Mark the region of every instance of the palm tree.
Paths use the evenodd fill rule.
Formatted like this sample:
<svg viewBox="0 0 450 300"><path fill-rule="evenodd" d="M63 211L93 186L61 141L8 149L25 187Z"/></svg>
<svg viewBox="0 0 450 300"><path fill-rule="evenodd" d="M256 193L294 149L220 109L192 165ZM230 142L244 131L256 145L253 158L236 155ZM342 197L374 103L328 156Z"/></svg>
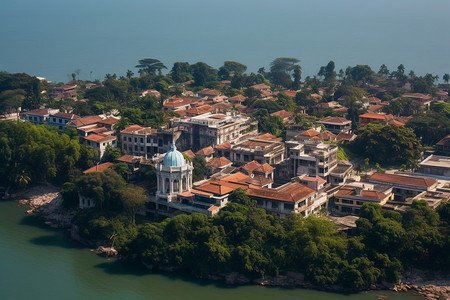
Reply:
<svg viewBox="0 0 450 300"><path fill-rule="evenodd" d="M443 75L443 79L446 84L448 84L450 79L450 75L447 73Z"/></svg>

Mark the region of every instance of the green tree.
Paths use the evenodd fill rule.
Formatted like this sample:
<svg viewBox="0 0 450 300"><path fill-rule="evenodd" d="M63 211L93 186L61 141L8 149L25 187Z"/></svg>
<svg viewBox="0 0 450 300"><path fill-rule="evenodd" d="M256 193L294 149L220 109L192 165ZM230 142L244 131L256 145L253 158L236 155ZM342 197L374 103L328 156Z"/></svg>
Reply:
<svg viewBox="0 0 450 300"><path fill-rule="evenodd" d="M269 75L269 79L276 85L282 86L288 88L292 86L291 74L296 68L299 76L301 76L301 68L298 64L299 60L295 58L277 58L271 62ZM297 79L300 80L300 78Z"/></svg>
<svg viewBox="0 0 450 300"><path fill-rule="evenodd" d="M380 67L379 72L378 70L378 74L384 77L387 77L390 73L386 65L384 64L383 63Z"/></svg>
<svg viewBox="0 0 450 300"><path fill-rule="evenodd" d="M172 77L172 80L177 83L182 83L187 81L193 78L192 76L191 67L189 63L185 62L175 62L172 68L170 73Z"/></svg>
<svg viewBox="0 0 450 300"><path fill-rule="evenodd" d="M122 189L121 194L121 200L122 204L130 219L131 224L135 225L135 216L139 209L143 207L148 200L148 196L145 194L145 190L140 187L131 185L127 185Z"/></svg>
<svg viewBox="0 0 450 300"><path fill-rule="evenodd" d="M216 70L210 66L203 62L197 62L197 63L191 66L193 73L194 82L195 86L205 86L207 82L213 81L217 80L217 70Z"/></svg>
<svg viewBox="0 0 450 300"><path fill-rule="evenodd" d="M219 78L223 80L228 79L230 78L230 74L239 75L243 74L247 69L247 66L238 62L232 61L225 61L223 66L219 68L219 73L218 71Z"/></svg>
<svg viewBox="0 0 450 300"><path fill-rule="evenodd" d="M205 178L206 168L206 161L205 157L197 155L193 159L193 168L194 166L193 175L193 181L195 182L201 180L202 180Z"/></svg>
<svg viewBox="0 0 450 300"><path fill-rule="evenodd" d="M354 147L363 155L369 158L373 162L382 164L385 163L396 163L400 164L405 163L410 163L419 159L422 147L420 141L411 129L403 126L393 125L389 125L385 126L377 124L368 124L367 126L357 138L352 142Z"/></svg>
<svg viewBox="0 0 450 300"><path fill-rule="evenodd" d="M446 84L448 84L450 79L450 75L447 73L446 72L443 76L443 79Z"/></svg>
<svg viewBox="0 0 450 300"><path fill-rule="evenodd" d="M163 69L167 69L167 67L160 61L156 59L152 59L148 58L140 60L139 61L138 65L134 67L139 69L140 76L145 74L148 75L158 75L156 74L161 75L162 68Z"/></svg>

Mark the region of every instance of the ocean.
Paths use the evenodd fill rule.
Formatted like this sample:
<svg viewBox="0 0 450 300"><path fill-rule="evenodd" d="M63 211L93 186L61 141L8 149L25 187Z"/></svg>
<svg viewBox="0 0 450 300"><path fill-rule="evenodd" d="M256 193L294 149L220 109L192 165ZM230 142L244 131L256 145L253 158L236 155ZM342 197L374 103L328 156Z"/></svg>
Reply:
<svg viewBox="0 0 450 300"><path fill-rule="evenodd" d="M127 69L137 73L136 64L141 58L155 58L160 60L170 69L175 61L186 61L192 63L202 61L218 69L227 60L238 61L248 66L247 72L255 72L261 67L268 69L271 61L278 57L294 57L300 59L304 77L317 74L319 68L334 60L337 70L358 64L369 64L376 72L384 62L392 72L400 64L405 64L407 74L412 69L418 75L430 73L441 76L445 73L450 73L450 17L450 0L381 0L375 1L341 0L318 0L314 1L298 0L234 0L224 1L190 0L136 0L122 1L114 0L78 1L56 0L5 0L0 2L0 71L23 72L57 82L67 82L75 72L81 80L103 79L107 73L125 76Z"/></svg>

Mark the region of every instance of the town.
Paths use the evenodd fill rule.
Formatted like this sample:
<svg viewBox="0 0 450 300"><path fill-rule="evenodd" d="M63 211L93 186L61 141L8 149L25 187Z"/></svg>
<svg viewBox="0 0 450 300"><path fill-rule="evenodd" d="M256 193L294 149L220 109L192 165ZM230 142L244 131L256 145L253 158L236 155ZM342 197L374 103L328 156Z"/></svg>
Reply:
<svg viewBox="0 0 450 300"><path fill-rule="evenodd" d="M6 155L1 171L4 197L31 184L46 181L59 186L67 206L80 212L80 218L119 215L125 211L133 224L153 223L196 213L220 219L232 208L231 203L249 203L282 220L297 215L306 220L312 215L333 222L336 234L344 233L353 236L363 232L361 218L368 219L375 229L375 221L369 217L369 211L378 209L386 219L399 221L403 215L420 208L440 215L442 222L448 222L450 191L450 133L449 74L443 76L444 84L434 84L438 78L430 74L418 76L412 71L407 75L403 64L391 73L384 64L377 73L368 66L360 65L336 72L332 61L319 69L318 75L301 80L301 68L296 58L278 58L273 61L268 72L262 67L257 74L246 75L246 65L228 60L217 70L201 62L195 64L175 63L166 76L161 73L167 67L157 59L142 59L137 66L139 78L130 69L124 77L108 74L103 82L82 81L74 74L71 82L56 84L22 74L0 73L0 110L5 121L0 122L1 153L19 150L7 145L8 132L26 132L30 128L15 129L11 126L36 125L66 137L80 144L64 154L54 154L52 172L46 172L44 164L26 162L28 154L39 160L39 149L21 150L22 161ZM317 284L333 284L338 279L323 279L312 271L307 278ZM362 278L358 286L354 281L346 284L361 287L373 283ZM261 267L246 270L262 276L266 271ZM70 165L62 166L75 151L77 158ZM104 234L103 240L112 239L116 232ZM104 230L91 224L90 231ZM150 257L151 264L156 265L158 260ZM393 273L382 278L393 280ZM394 264L394 255L389 263Z"/></svg>

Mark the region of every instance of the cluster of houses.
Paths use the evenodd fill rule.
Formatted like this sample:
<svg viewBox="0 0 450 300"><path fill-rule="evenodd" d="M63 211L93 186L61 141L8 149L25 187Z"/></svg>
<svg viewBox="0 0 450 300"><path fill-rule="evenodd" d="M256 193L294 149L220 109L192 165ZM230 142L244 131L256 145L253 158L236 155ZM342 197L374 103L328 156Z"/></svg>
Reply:
<svg viewBox="0 0 450 300"><path fill-rule="evenodd" d="M37 124L47 124L55 126L62 130L67 126L75 128L82 141L98 151L101 159L107 147L120 147L128 153L118 160L127 163L135 171L143 160L154 161L156 168L157 190L146 206L146 212L167 216L172 216L180 212L189 213L196 212L211 215L218 213L227 203L231 192L239 188L246 190L249 197L257 202L257 206L281 216L297 213L307 216L323 209L337 215L358 215L362 205L369 202L378 203L386 210L404 210L411 204L413 199L423 199L433 208L450 198L450 159L447 155L450 151L450 135L442 139L437 145L441 155L432 155L423 160L417 173L387 174L381 173L363 174L355 172L350 162L338 160L338 143L344 143L354 140L351 121L345 118L347 109L340 103L343 99L317 105L316 109L332 109L338 116L326 117L314 122L313 128L299 131L293 124L293 113L283 110L271 114L280 117L289 128L284 139L258 132L257 122L245 114L247 108L243 104L244 96L227 97L217 90L205 89L196 93L187 92L181 97L174 96L165 100L163 106L165 110L176 112L179 117L170 118L170 124L160 128L154 128L132 125L118 132L114 127L119 118L114 116L95 116L81 117L51 109L42 109L21 113L20 118ZM373 96L365 100L369 112L360 116L361 124L389 124L404 125L409 118L380 113L382 107L387 104ZM207 169L203 180L193 183L193 166L191 160L196 156L204 156ZM254 85L260 99L276 99L277 94L264 84ZM427 95L407 93L402 95L426 105L437 99ZM98 165L84 172L101 172L110 167L112 162ZM94 203L80 196L80 207L92 207ZM141 95L161 96L156 90L146 90ZM323 91L310 96L319 102ZM282 91L289 96L295 96L295 91ZM67 91L54 90L60 94Z"/></svg>

